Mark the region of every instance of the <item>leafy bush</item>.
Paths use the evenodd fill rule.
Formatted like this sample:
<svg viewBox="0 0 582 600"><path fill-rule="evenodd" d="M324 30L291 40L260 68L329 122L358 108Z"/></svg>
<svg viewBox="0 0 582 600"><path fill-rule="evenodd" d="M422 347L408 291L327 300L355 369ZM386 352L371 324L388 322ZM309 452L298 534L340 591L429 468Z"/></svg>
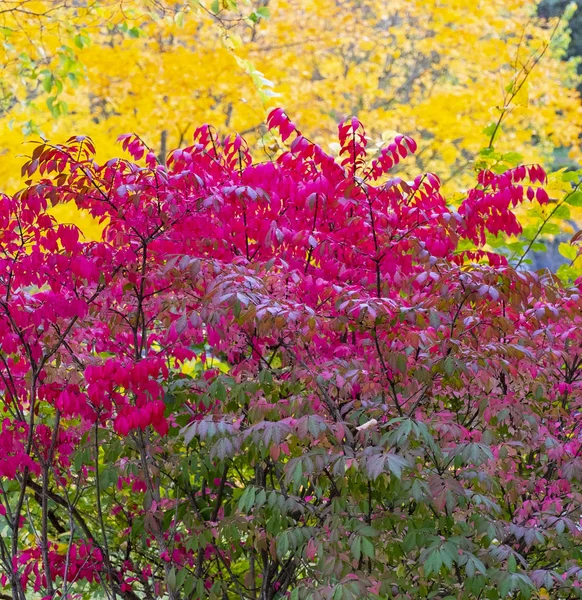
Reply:
<svg viewBox="0 0 582 600"><path fill-rule="evenodd" d="M500 174L485 170L456 211L446 205L437 175L425 174L410 182L388 176L391 167L416 150L414 140L400 135L374 158L367 157L365 129L354 117L339 125L340 162L309 141L279 108L269 115L269 125L291 146L276 161L255 164L242 137L219 138L209 126L198 128L191 147L173 151L163 166L136 135L121 137L132 158L95 164L93 142L79 136L60 146L39 143L23 168L29 187L0 201L0 383L3 406L0 464L3 524L0 557L6 598L243 598L264 600L278 598L482 598L581 597L580 522L582 463L580 368L582 364L579 288L565 288L554 277L519 271L484 246L487 234L518 234L521 228L511 209L523 202L547 203L544 171L537 165L518 166ZM46 212L48 205L70 201L107 223L102 242L82 242L75 227L56 223Z"/></svg>

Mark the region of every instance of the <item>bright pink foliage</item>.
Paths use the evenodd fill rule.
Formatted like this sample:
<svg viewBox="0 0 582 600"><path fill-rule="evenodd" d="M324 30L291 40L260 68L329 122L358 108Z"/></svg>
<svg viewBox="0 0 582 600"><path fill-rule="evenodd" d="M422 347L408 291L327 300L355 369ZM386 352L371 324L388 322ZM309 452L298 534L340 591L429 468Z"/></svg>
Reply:
<svg viewBox="0 0 582 600"><path fill-rule="evenodd" d="M524 201L548 202L543 169L537 165L517 167L500 175L485 170L456 211L442 197L439 177L429 172L408 182L388 172L417 148L414 140L401 135L369 161L364 126L354 117L339 125L339 161L302 135L281 109L275 109L267 122L291 148L274 162L254 164L246 143L239 135L221 140L208 125L197 129L192 146L172 151L163 166L136 135L121 136L122 145L135 162L117 158L97 166L91 140L77 136L62 146L38 145L22 174L42 177L14 196L0 199L0 382L5 414L0 441L0 477L17 485L4 493L5 519L12 531L12 566L4 568L15 599L30 589L50 595L65 582L97 582L130 599L133 588L177 599L176 571L185 570L208 591L219 579L214 562L226 569L252 541L267 557L265 599L299 586L317 586L309 564L328 555L336 558L319 588L332 594L339 581L363 586L361 594L404 593L407 578L393 568L414 553L429 581L455 564L469 579L482 570L492 574L485 584L522 592L529 586L579 587L580 573L561 552L564 530L579 545L582 465L581 300L578 289L562 289L551 277L513 270L503 256L486 250L487 234L519 235L521 226L511 210ZM295 550L305 566L281 550L281 537L263 523L247 541L219 543L219 522L237 517L236 527L251 526L239 500L245 472L228 470L248 453L252 473L265 463L290 487L277 490L297 503L295 522L314 530ZM221 469L183 497L159 484L184 449L182 438L199 440L209 467ZM75 226L55 224L46 207L69 200L107 223L102 242L84 242ZM89 482L106 497L112 512L92 533L69 497ZM145 539L162 563L107 546L104 533L124 517L117 544L132 532L132 519L145 521ZM47 520L56 509L68 511L79 529L65 554L54 548ZM121 438L122 449L112 483L95 471L109 465L75 459ZM378 564L362 561L354 521L376 529ZM333 497L348 494L334 479L353 478L353 520L328 514ZM38 525L19 499L29 489L42 499ZM180 367L193 358L203 365L201 376L180 375ZM212 367L212 357L221 357L230 365L228 375ZM22 528L36 532L36 546L17 538ZM191 545L202 530L209 534L201 552ZM454 539L460 552L448 559L447 539ZM401 598L421 597L423 580L417 578L415 591ZM511 560L519 562L525 579L516 579ZM181 403L172 405L167 397L185 391ZM423 531L421 519L433 519L434 529ZM262 505L249 511L260 524ZM217 507L202 515L198 502Z"/></svg>

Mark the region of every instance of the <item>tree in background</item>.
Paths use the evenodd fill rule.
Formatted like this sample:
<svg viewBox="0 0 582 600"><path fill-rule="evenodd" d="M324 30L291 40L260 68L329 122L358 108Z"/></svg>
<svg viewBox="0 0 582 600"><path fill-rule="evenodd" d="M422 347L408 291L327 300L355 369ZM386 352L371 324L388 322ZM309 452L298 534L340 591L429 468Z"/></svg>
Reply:
<svg viewBox="0 0 582 600"><path fill-rule="evenodd" d="M567 24L538 18L534 2L488 0L467 8L461 3L360 0L291 0L263 1L257 4L238 2L180 3L134 0L121 3L28 3L2 14L6 54L4 115L0 127L6 148L0 171L4 187L16 186L17 156L23 132L59 139L77 131L92 135L104 156L110 156L118 131L140 131L157 151L187 143L195 122L205 121L246 133L251 143L261 141L268 154L273 140L263 139L265 110L276 93L276 103L286 106L320 143L331 143L336 120L356 112L369 124L373 141L388 140L394 131L413 132L422 140L415 167L438 170L445 180L466 174L484 144L503 109L511 113L497 142L500 150L520 152L527 161L546 160L558 146L570 149L576 157L581 111L574 64L560 62L568 42ZM525 73L528 82L519 85Z"/></svg>
<svg viewBox="0 0 582 600"><path fill-rule="evenodd" d="M570 41L567 46L566 52L564 57L567 60L575 59L576 63L576 67L578 75L582 75L582 37L580 34L582 27L582 12L578 7L569 17L569 22L572 33ZM550 18L567 15L573 4L567 0L544 0L538 4L538 14L544 18ZM582 91L582 85L578 84L578 92Z"/></svg>

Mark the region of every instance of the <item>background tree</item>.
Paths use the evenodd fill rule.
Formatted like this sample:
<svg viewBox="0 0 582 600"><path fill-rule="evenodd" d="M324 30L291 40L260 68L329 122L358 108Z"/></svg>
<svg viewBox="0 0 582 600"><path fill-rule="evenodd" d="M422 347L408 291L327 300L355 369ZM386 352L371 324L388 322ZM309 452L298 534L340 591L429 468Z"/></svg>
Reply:
<svg viewBox="0 0 582 600"><path fill-rule="evenodd" d="M558 146L570 149L576 158L580 113L575 65L561 62L568 40L566 20L554 32L555 22L536 17L536 3L487 1L470 8L438 2L382 2L375 0L317 1L300 0L251 3L212 3L205 5L135 0L123 3L54 5L50 13L54 29L39 29L39 16L8 12L4 30L12 58L26 54L33 63L24 69L22 60L14 62L25 79L5 78L15 87L0 127L8 148L0 172L4 186L15 186L16 158L23 134L40 127L46 138L81 131L92 136L105 155L110 155L118 131L147 131L148 142L159 152L163 146L174 147L188 142L194 122L205 121L246 133L251 143L261 140L267 150L272 140L263 139L265 110L273 93L323 144L332 141L336 120L355 112L372 125L369 132L375 142L395 131L412 132L422 139L416 167L441 172L445 181L467 172L488 138L481 130L495 124L502 109L511 112L496 143L502 150L522 153L527 161L546 160ZM516 82L527 71L527 83L517 91ZM45 55L56 59L46 65ZM533 66L545 50L543 60Z"/></svg>
<svg viewBox="0 0 582 600"><path fill-rule="evenodd" d="M578 75L582 75L582 37L579 32L582 26L582 11L576 8L568 19L572 33L571 38L564 56L566 60L574 59L576 63L576 67ZM549 18L567 15L571 12L572 7L572 3L565 0L543 0L538 7L538 14L544 18ZM580 84L577 91L581 91Z"/></svg>

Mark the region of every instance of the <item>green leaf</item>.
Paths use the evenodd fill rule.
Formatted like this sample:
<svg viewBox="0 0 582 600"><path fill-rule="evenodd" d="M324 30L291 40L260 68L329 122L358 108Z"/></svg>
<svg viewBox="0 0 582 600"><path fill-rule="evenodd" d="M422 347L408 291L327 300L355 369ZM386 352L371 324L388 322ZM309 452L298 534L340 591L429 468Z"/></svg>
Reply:
<svg viewBox="0 0 582 600"><path fill-rule="evenodd" d="M405 354L398 354L397 357L396 362L397 370L402 374L406 373L407 367L407 358Z"/></svg>
<svg viewBox="0 0 582 600"><path fill-rule="evenodd" d="M50 93L51 90L53 86L53 77L54 76L50 75L48 76L43 78L42 81L42 85L45 92Z"/></svg>
<svg viewBox="0 0 582 600"><path fill-rule="evenodd" d="M404 419L396 430L395 429L390 437L394 443L399 445L404 442L407 441L412 429L412 419Z"/></svg>
<svg viewBox="0 0 582 600"><path fill-rule="evenodd" d="M196 594L193 596L196 598L203 598L207 595L205 587L205 583L203 578L199 578L197 579L196 588Z"/></svg>
<svg viewBox="0 0 582 600"><path fill-rule="evenodd" d="M569 208L566 204L562 204L555 209L553 214L553 218L562 220L566 220L570 218L571 213Z"/></svg>
<svg viewBox="0 0 582 600"><path fill-rule="evenodd" d="M428 576L432 573L438 573L440 570L442 565L442 561L439 550L435 550L429 555L423 566L425 576Z"/></svg>
<svg viewBox="0 0 582 600"><path fill-rule="evenodd" d="M516 152L510 152L502 155L502 160L514 166L518 164L523 160L523 156L520 154Z"/></svg>
<svg viewBox="0 0 582 600"><path fill-rule="evenodd" d="M499 593L502 598L507 596L511 590L512 588L512 583L510 575L500 582L499 587Z"/></svg>
<svg viewBox="0 0 582 600"><path fill-rule="evenodd" d="M80 49L90 46L90 38L86 31L82 31L74 36L73 40L75 45Z"/></svg>
<svg viewBox="0 0 582 600"><path fill-rule="evenodd" d="M217 458L223 461L234 453L234 448L231 440L226 437L221 437L217 442L212 448L210 454L212 458Z"/></svg>
<svg viewBox="0 0 582 600"><path fill-rule="evenodd" d="M527 575L523 574L517 574L512 577L517 582L517 586L524 597L527 599L531 598L532 592L535 588L535 586L532 581Z"/></svg>
<svg viewBox="0 0 582 600"><path fill-rule="evenodd" d="M553 235L557 235L561 232L560 228L558 224L552 222L548 222L542 227L541 232L546 234Z"/></svg>
<svg viewBox="0 0 582 600"><path fill-rule="evenodd" d="M391 453L385 454L385 460L391 473L398 479L400 479L402 474L402 470L406 467L408 467L408 462L402 457Z"/></svg>
<svg viewBox="0 0 582 600"><path fill-rule="evenodd" d="M407 553L411 552L416 546L416 542L417 532L414 530L410 530L406 535L403 540L401 544L403 551Z"/></svg>
<svg viewBox="0 0 582 600"><path fill-rule="evenodd" d="M361 540L361 549L364 555L365 555L370 558L374 558L374 547L372 543L368 538L362 537Z"/></svg>
<svg viewBox="0 0 582 600"><path fill-rule="evenodd" d="M267 498L265 489L261 489L257 495L256 498L255 503L255 507L258 508L262 507L266 502Z"/></svg>
<svg viewBox="0 0 582 600"><path fill-rule="evenodd" d="M577 207L582 206L582 192L581 192L577 190L570 194L565 198L565 202L572 206L576 206Z"/></svg>
<svg viewBox="0 0 582 600"><path fill-rule="evenodd" d="M175 14L174 19L174 21L178 27L182 28L184 25L184 15L185 15L184 11L179 11Z"/></svg>
<svg viewBox="0 0 582 600"><path fill-rule="evenodd" d="M46 99L46 104L54 118L58 118L59 116L67 114L68 110L67 104L63 101L57 99L56 96L52 96Z"/></svg>
<svg viewBox="0 0 582 600"><path fill-rule="evenodd" d="M238 504L238 509L243 512L247 511L246 510L248 500L249 502L249 497L253 488L251 487L247 487L243 492L239 499ZM251 500L251 504L252 506L252 502ZM254 496L253 499L254 501Z"/></svg>
<svg viewBox="0 0 582 600"><path fill-rule="evenodd" d="M181 589L184 584L186 577L188 574L188 570L184 568L181 568L177 574L176 579L176 588L177 590Z"/></svg>
<svg viewBox="0 0 582 600"><path fill-rule="evenodd" d="M344 588L342 585L337 585L335 588L332 598L332 600L342 600L343 596Z"/></svg>
<svg viewBox="0 0 582 600"><path fill-rule="evenodd" d="M578 183L580 180L581 175L580 171L566 171L561 174L561 179L565 182Z"/></svg>
<svg viewBox="0 0 582 600"><path fill-rule="evenodd" d="M303 475L303 471L301 461L298 461L295 468L293 472L292 480L296 488L298 488L302 480Z"/></svg>
<svg viewBox="0 0 582 600"><path fill-rule="evenodd" d="M358 531L362 536L371 537L375 537L381 534L380 533L380 532L369 525L364 525L366 526L360 527L359 526Z"/></svg>
<svg viewBox="0 0 582 600"><path fill-rule="evenodd" d="M578 254L578 249L574 246L564 242L559 244L559 253L563 256L569 260L575 260Z"/></svg>
<svg viewBox="0 0 582 600"><path fill-rule="evenodd" d="M101 490L105 490L118 481L118 474L116 469L112 468L107 468L99 473L99 483Z"/></svg>
<svg viewBox="0 0 582 600"><path fill-rule="evenodd" d="M172 568L168 574L167 578L167 582L170 589L175 590L176 588L176 572L175 567L172 567Z"/></svg>
<svg viewBox="0 0 582 600"><path fill-rule="evenodd" d="M359 562L361 555L362 537L358 535L354 535L350 544L350 550L355 560Z"/></svg>
<svg viewBox="0 0 582 600"><path fill-rule="evenodd" d="M277 554L281 559L288 553L289 549L289 542L288 531L284 531L277 539Z"/></svg>
<svg viewBox="0 0 582 600"><path fill-rule="evenodd" d="M55 97L52 96L48 98L47 97L46 104L53 117L55 118L59 116L58 103L58 102Z"/></svg>
<svg viewBox="0 0 582 600"><path fill-rule="evenodd" d="M193 575L188 575L184 583L183 590L185 598L186 597L191 597L193 591L195 586L196 586L197 578ZM188 573L185 569L183 570L187 573Z"/></svg>
<svg viewBox="0 0 582 600"><path fill-rule="evenodd" d="M482 133L490 138L494 133L496 129L497 125L497 123L492 123L482 130Z"/></svg>
<svg viewBox="0 0 582 600"><path fill-rule="evenodd" d="M221 402L225 402L227 394L226 389L222 381L218 380L216 384L216 396Z"/></svg>
<svg viewBox="0 0 582 600"><path fill-rule="evenodd" d="M479 572L485 575L487 571L487 569L483 562L478 558L474 556L471 559L471 561Z"/></svg>

